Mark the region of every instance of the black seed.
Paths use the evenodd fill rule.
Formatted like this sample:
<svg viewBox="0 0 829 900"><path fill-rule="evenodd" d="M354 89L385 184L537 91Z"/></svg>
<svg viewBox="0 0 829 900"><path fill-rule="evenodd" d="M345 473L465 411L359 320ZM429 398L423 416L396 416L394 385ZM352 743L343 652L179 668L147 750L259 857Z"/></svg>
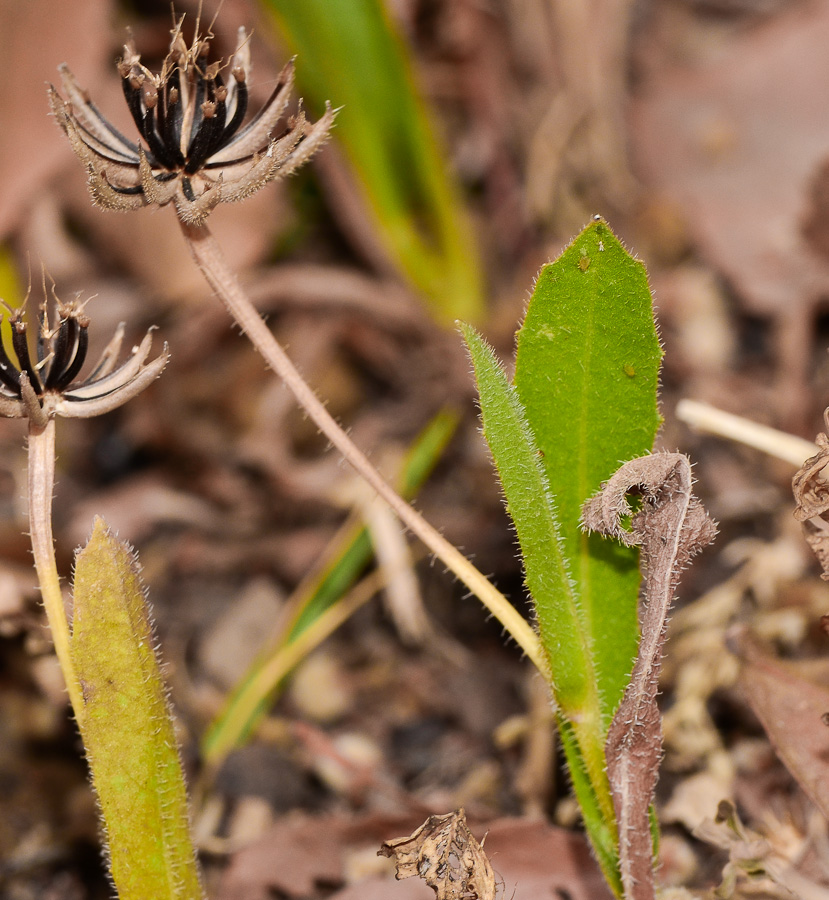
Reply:
<svg viewBox="0 0 829 900"><path fill-rule="evenodd" d="M150 149L161 166L168 169L173 169L177 167L174 155L170 150L163 142L156 129L156 108L146 110L144 117L145 126L143 132L144 136L148 143Z"/></svg>
<svg viewBox="0 0 829 900"><path fill-rule="evenodd" d="M73 382L79 373L86 359L88 348L88 326L74 320L76 325L77 339L72 342L74 351L70 363L58 377L55 388L59 390L63 390Z"/></svg>
<svg viewBox="0 0 829 900"><path fill-rule="evenodd" d="M57 336L53 345L53 355L45 381L44 386L46 390L55 388L60 375L72 359L77 336L77 321L73 318L68 318L61 321Z"/></svg>
<svg viewBox="0 0 829 900"><path fill-rule="evenodd" d="M167 149L175 160L177 166L184 165L184 158L180 148L181 140L181 126L183 115L182 105L180 101L180 73L176 68L171 75L162 93L162 108L158 114L161 139ZM173 101L170 96L174 91L177 99Z"/></svg>
<svg viewBox="0 0 829 900"><path fill-rule="evenodd" d="M236 98L236 106L232 117L226 126L222 135L220 146L224 146L236 133L241 126L247 110L248 102L248 91L245 81L237 81Z"/></svg>
<svg viewBox="0 0 829 900"><path fill-rule="evenodd" d="M5 349L0 341L0 382L17 396L20 397L19 372L13 364L6 353Z"/></svg>
<svg viewBox="0 0 829 900"><path fill-rule="evenodd" d="M38 373L32 364L27 341L26 324L19 320L12 322L12 342L15 353L18 358L20 371L25 372L29 378L32 387L38 395L42 394L43 388Z"/></svg>

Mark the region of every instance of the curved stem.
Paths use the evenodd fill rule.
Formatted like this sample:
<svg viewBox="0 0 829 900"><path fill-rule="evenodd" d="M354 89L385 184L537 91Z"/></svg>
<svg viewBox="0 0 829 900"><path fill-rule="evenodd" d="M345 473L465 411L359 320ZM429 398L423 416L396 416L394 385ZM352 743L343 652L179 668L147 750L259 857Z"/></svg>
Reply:
<svg viewBox="0 0 829 900"><path fill-rule="evenodd" d="M469 588L504 627L534 664L547 676L547 669L537 635L515 608L462 553L447 540L389 486L369 460L355 445L304 380L248 298L207 226L179 222L197 266L237 323L261 354L272 370L281 377L299 404L327 439L390 507L405 525L461 581Z"/></svg>
<svg viewBox="0 0 829 900"><path fill-rule="evenodd" d="M70 635L55 558L52 528L52 500L54 484L55 452L55 419L50 417L42 427L30 421L28 437L28 497L30 536L37 577L58 660L65 679L70 699L76 716L80 716L83 709L83 700L70 651Z"/></svg>

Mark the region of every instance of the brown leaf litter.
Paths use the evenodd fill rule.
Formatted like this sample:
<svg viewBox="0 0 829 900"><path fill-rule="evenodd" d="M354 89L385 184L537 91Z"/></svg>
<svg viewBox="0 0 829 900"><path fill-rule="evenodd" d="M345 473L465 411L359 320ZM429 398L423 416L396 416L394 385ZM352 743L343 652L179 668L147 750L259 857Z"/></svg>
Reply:
<svg viewBox="0 0 829 900"><path fill-rule="evenodd" d="M430 838L439 844L439 833L453 829L465 839L456 813L431 817L418 828L414 815L387 815L371 813L353 816L333 815L320 816L292 815L274 824L262 838L233 854L215 893L227 900L267 900L276 891L289 898L317 897L322 886L341 886L328 900L428 900L436 894L417 878L394 884L391 860L378 858L377 847L390 832L414 831L410 836L386 843L403 845L422 835L421 846ZM511 900L536 900L540 897L569 897L573 900L610 900L611 895L582 835L541 822L504 817L487 822L475 820L465 833L485 834L486 853L492 860L486 884L491 875L496 896ZM429 831L428 822L434 820L439 823Z"/></svg>
<svg viewBox="0 0 829 900"><path fill-rule="evenodd" d="M731 287L745 310L772 321L779 359L775 398L779 415L801 425L808 395L807 366L812 316L829 290L829 264L801 231L809 219L815 182L829 153L829 137L821 110L825 105L829 63L825 49L829 35L829 7L821 3L790 3L783 11L755 27L743 29L730 37L726 52L709 52L674 54L642 73L632 111L630 131L637 170L652 192L676 206L697 249ZM642 53L648 50L647 34L641 35Z"/></svg>

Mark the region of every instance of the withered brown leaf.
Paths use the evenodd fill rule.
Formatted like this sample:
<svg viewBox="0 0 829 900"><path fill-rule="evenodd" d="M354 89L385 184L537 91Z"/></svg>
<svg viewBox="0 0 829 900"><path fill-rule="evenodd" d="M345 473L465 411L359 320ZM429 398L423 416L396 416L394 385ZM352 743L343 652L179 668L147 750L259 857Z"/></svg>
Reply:
<svg viewBox="0 0 829 900"><path fill-rule="evenodd" d="M452 813L430 816L412 835L384 842L377 854L395 859L397 881L417 875L435 890L437 900L495 900L496 884L491 866L482 846L467 827L464 808L460 808Z"/></svg>
<svg viewBox="0 0 829 900"><path fill-rule="evenodd" d="M628 545L641 544L641 563L644 579L640 643L632 677L611 724L606 744L609 778L619 830L621 871L625 900L652 900L655 896L652 842L649 813L657 781L662 742L661 721L656 699L668 611L682 570L696 553L713 540L717 529L693 493L690 461L682 454L658 453L626 462L583 508L583 527L618 539ZM641 507L632 518L630 532L622 527L622 521L633 512L627 495L634 491L641 495Z"/></svg>
<svg viewBox="0 0 829 900"><path fill-rule="evenodd" d="M819 452L807 459L793 478L792 487L796 505L794 513L795 518L802 523L804 535L823 569L822 579L829 580L829 510L829 482L824 475L824 470L829 463L829 437L825 434L819 434L816 438ZM829 433L829 408L824 413L824 420Z"/></svg>

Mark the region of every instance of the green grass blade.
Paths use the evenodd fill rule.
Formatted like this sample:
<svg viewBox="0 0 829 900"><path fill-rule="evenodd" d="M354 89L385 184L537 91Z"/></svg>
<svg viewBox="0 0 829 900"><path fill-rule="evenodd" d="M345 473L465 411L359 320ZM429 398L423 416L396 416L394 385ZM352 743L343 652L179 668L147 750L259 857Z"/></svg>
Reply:
<svg viewBox="0 0 829 900"><path fill-rule="evenodd" d="M602 825L614 841L616 834L614 812L607 779L604 751L605 731L601 722L597 683L590 646L579 609L579 600L560 535L557 513L541 457L520 400L490 348L471 326L461 325L472 358L479 392L484 433L500 477L508 509L514 523L522 552L526 582L532 596L542 643L546 653L554 696L559 714L571 724L579 758L590 784Z"/></svg>
<svg viewBox="0 0 829 900"><path fill-rule="evenodd" d="M594 220L553 263L542 268L517 343L515 385L526 412L556 504L564 552L573 564L572 573L580 600L580 611L594 653L605 728L622 698L637 650L638 634L637 602L639 585L638 551L581 531L579 525L582 504L625 461L649 452L661 420L657 408L658 373L662 354L653 317L652 301L644 266L628 254L604 221Z"/></svg>
<svg viewBox="0 0 829 900"><path fill-rule="evenodd" d="M480 262L458 189L437 144L425 105L418 93L407 48L380 0L262 0L289 49L298 55L297 78L306 103L317 114L327 99L341 110L333 134L351 166L376 225L377 236L411 282L425 295L437 316L448 323L459 317L475 320L481 314L483 293Z"/></svg>
<svg viewBox="0 0 829 900"><path fill-rule="evenodd" d="M186 790L177 749L174 727L154 646L155 640L134 553L109 532L102 520L97 518L88 544L76 557L71 650L85 703L78 719L105 826L110 869L120 900L200 900L204 898L189 830Z"/></svg>
<svg viewBox="0 0 829 900"><path fill-rule="evenodd" d="M301 600L283 635L259 654L233 691L219 714L211 724L202 742L202 754L207 767L215 771L229 752L244 742L267 713L279 689L284 672L274 661L287 645L296 640L318 621L351 587L371 560L372 548L367 530L355 521L345 525L334 539L319 569L300 590ZM426 480L442 455L458 424L458 414L449 410L443 410L435 416L416 439L405 460L398 487L404 497L412 497ZM279 678L263 678L263 673L270 670L279 672Z"/></svg>

